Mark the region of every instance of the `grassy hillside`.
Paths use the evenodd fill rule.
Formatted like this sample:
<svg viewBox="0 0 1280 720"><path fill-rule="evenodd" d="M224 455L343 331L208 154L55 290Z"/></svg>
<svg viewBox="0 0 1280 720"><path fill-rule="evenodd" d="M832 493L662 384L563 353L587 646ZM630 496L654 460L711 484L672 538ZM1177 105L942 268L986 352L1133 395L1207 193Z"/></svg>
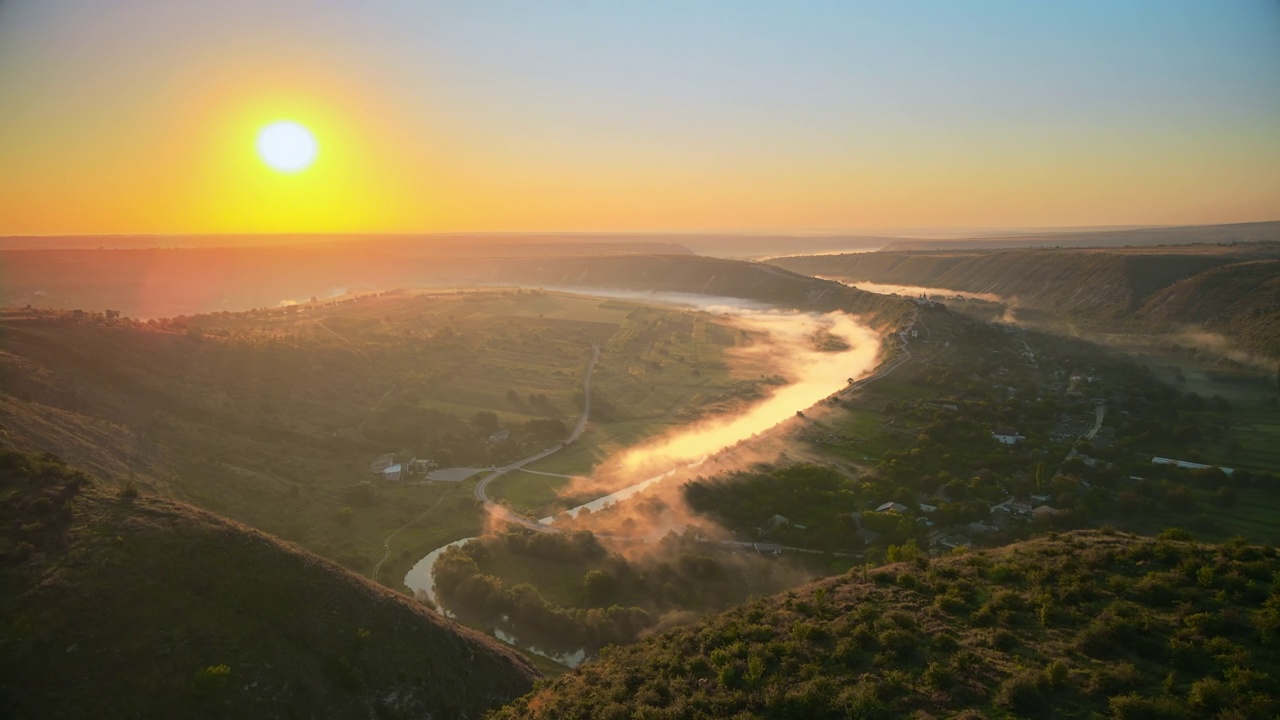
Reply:
<svg viewBox="0 0 1280 720"><path fill-rule="evenodd" d="M475 506L471 482L385 482L369 473L369 464L383 452L434 460L442 466L483 466L523 457L563 439L580 410L581 377L593 342L603 349L593 379L593 396L600 404L588 433L565 454L582 467L664 428L684 415L745 403L761 371L730 366L725 354L752 336L705 313L557 293L490 290L429 294L393 293L241 313L218 313L142 323L87 313L24 311L0 312L0 429L13 447L54 453L108 482L133 482L148 492L184 500L295 542L364 573L384 556L383 539L404 525L380 578L396 583L427 550L480 531L483 513ZM522 474L496 490L532 507L550 501L563 478ZM496 427L510 430L506 442L488 442Z"/></svg>
<svg viewBox="0 0 1280 720"><path fill-rule="evenodd" d="M1229 265L1200 273L1162 289L1148 297L1134 317L1143 320L1172 323L1195 323L1233 338L1249 350L1280 358L1280 260L1260 260Z"/></svg>
<svg viewBox="0 0 1280 720"><path fill-rule="evenodd" d="M798 272L845 279L959 290L1016 298L1020 304L1066 311L1119 315L1136 309L1149 294L1191 275L1262 254L1257 251L1198 248L1182 251L1159 249L1084 250L1030 249L958 252L883 252L836 256L779 258L771 263Z"/></svg>
<svg viewBox="0 0 1280 720"><path fill-rule="evenodd" d="M0 607L0 716L21 718L230 717L246 718L317 717L473 717L529 689L536 673L526 661L476 633L458 627L412 601L366 581L296 547L183 504L93 488L86 475L46 459L0 449Z"/></svg>
<svg viewBox="0 0 1280 720"><path fill-rule="evenodd" d="M779 258L769 262L790 270L856 282L860 281L992 294L1017 307L1045 312L1074 321L1107 327L1126 320L1195 323L1219 331L1242 346L1280 359L1280 337L1269 314L1274 307L1276 271L1280 245L1263 243L1250 245L1099 249L1017 249L986 251L884 252L837 256Z"/></svg>
<svg viewBox="0 0 1280 720"><path fill-rule="evenodd" d="M427 281L450 282L449 268L465 259L515 257L525 261L551 255L607 255L615 253L689 253L687 249L672 243L647 241L617 242L570 236L456 236L331 236L195 236L183 238L0 238L0 306L24 306L101 311L107 307L122 311L125 316L146 319L275 305L284 300L302 301L311 296L330 297L348 292L380 291Z"/></svg>
<svg viewBox="0 0 1280 720"><path fill-rule="evenodd" d="M897 326L910 314L910 305L899 300L868 293L766 264L717 258L685 255L647 255L635 254L600 257L554 257L519 259L459 259L447 265L433 266L431 277L446 277L473 283L503 283L566 288L609 288L653 292L675 292L743 298L782 307L819 311L841 310L865 316L879 327Z"/></svg>
<svg viewBox="0 0 1280 720"><path fill-rule="evenodd" d="M350 292L377 292L415 286L470 287L478 283L617 288L726 295L805 309L845 309L859 314L890 314L896 302L787 273L766 265L692 255L680 245L653 243L578 243L541 241L470 243L461 238L452 243L416 244L409 239L267 247L108 250L0 250L0 306L119 311L126 317L149 319L254 308L337 296Z"/></svg>
<svg viewBox="0 0 1280 720"><path fill-rule="evenodd" d="M1219 244L1280 241L1280 221L1189 226L1113 229L1086 229L1075 231L1050 231L1021 234L948 240L938 239L897 239L885 244L884 250L924 250L1029 247L1130 247L1209 243Z"/></svg>
<svg viewBox="0 0 1280 720"><path fill-rule="evenodd" d="M606 652L601 660L551 681L493 715L497 718L848 718L953 717L1272 718L1280 709L1274 690L1280 680L1280 590L1275 579L1280 563L1275 549L1234 544L1210 546L1179 540L1176 531L1158 539L1091 531L1035 540L1000 549L931 559L903 550L904 561L877 569L861 569L736 608L704 622Z"/></svg>

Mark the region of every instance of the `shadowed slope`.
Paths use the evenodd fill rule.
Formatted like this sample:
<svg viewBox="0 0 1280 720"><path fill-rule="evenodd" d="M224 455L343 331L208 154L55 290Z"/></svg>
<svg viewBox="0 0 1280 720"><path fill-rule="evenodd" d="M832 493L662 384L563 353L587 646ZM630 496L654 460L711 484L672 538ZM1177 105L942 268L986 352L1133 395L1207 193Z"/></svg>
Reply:
<svg viewBox="0 0 1280 720"><path fill-rule="evenodd" d="M477 634L454 625L412 601L352 575L336 565L246 527L180 503L105 493L90 486L87 476L52 461L0 449L0 495L5 519L0 544L4 562L0 577L0 714L22 717L473 717L529 689L536 674L527 662Z"/></svg>

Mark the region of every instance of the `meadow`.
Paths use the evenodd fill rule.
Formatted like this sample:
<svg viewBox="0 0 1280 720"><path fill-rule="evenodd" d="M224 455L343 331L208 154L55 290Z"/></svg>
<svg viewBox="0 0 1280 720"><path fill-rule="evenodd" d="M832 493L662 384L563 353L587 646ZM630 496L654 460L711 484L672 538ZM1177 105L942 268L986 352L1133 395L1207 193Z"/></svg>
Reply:
<svg viewBox="0 0 1280 720"><path fill-rule="evenodd" d="M384 555L383 540L399 529L378 579L398 587L405 570L432 548L480 532L484 519L472 496L475 478L455 483L425 481L421 475L390 483L370 473L369 463L384 454L480 468L524 457L559 440L581 411L581 380L594 343L603 349L593 377L593 420L580 440L531 470L584 472L619 449L700 414L733 407L752 388L747 369L731 370L726 351L751 337L706 313L519 288L351 296L240 313L215 313L141 323L97 314L50 311L11 312L0 319L7 342L0 369L16 380L0 398L0 418L21 446L58 452L107 481L185 500L291 540L367 575ZM494 494L524 508L549 507L565 478L523 473L506 477ZM494 432L506 429L509 439L493 441Z"/></svg>

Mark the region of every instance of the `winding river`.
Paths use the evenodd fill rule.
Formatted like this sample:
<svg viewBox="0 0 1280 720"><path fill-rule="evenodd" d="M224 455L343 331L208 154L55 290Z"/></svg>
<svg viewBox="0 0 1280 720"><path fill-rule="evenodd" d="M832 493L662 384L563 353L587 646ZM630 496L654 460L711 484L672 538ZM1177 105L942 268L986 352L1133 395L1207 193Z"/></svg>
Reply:
<svg viewBox="0 0 1280 720"><path fill-rule="evenodd" d="M695 422L627 450L609 463L646 478L567 511L571 517L584 508L594 511L631 497L682 470L696 466L720 452L765 433L845 387L850 379L862 377L872 370L878 358L880 338L872 329L846 313L819 314L776 309L743 300L708 296L592 291L587 294L699 309L727 317L744 328L765 334L769 340L733 350L741 359L759 363L766 360L789 380L766 398L733 415ZM422 593L446 614L435 593L433 565L445 550L475 540L467 537L431 551L414 565L405 576L404 584L416 593ZM833 349L816 350L813 338L820 335L834 338ZM550 656L555 661L574 666L582 660L581 652L570 656ZM538 519L537 524L553 532L554 517ZM510 640L499 632L499 639Z"/></svg>

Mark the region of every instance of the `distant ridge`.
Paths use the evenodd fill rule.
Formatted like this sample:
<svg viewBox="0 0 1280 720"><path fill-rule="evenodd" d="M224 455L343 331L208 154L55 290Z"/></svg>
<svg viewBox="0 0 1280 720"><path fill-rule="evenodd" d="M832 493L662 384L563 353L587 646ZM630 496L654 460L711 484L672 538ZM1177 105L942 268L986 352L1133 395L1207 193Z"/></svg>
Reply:
<svg viewBox="0 0 1280 720"><path fill-rule="evenodd" d="M1018 307L1037 309L1080 322L1162 332L1196 326L1222 333L1241 348L1280 360L1280 243L1259 242L1224 245L1122 248L961 250L908 251L780 258L769 263L797 272L839 278L851 283L866 282L955 290L995 295Z"/></svg>
<svg viewBox="0 0 1280 720"><path fill-rule="evenodd" d="M1103 248L1193 244L1205 243L1216 244L1267 242L1280 241L1280 221L1123 229L1084 230L951 239L897 239L884 245L882 251L985 249L1048 247L1077 248Z"/></svg>
<svg viewBox="0 0 1280 720"><path fill-rule="evenodd" d="M612 244L603 253L599 244L564 246L543 244L466 246L452 245L428 250L399 240L378 244L333 243L289 247L116 250L19 250L0 252L0 307L36 307L91 310L118 309L125 317L149 319L216 311L238 311L355 293L419 287L466 287L481 284L619 288L734 296L803 309L841 309L862 313L879 313L903 303L779 269L771 265L695 255L682 246L660 247L655 253L640 245Z"/></svg>

